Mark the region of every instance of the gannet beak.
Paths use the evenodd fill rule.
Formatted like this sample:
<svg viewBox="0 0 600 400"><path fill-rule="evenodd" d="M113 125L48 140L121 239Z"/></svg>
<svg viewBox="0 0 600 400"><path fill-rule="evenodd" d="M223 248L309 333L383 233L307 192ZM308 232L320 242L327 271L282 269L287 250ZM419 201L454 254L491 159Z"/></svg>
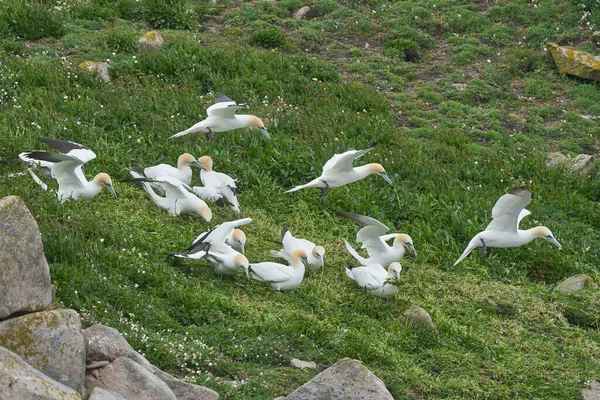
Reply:
<svg viewBox="0 0 600 400"><path fill-rule="evenodd" d="M237 103L236 106L248 109L249 107L250 106L246 103Z"/></svg>
<svg viewBox="0 0 600 400"><path fill-rule="evenodd" d="M383 179L391 185L393 186L393 183L389 177L386 172L381 172L380 174Z"/></svg>
<svg viewBox="0 0 600 400"><path fill-rule="evenodd" d="M111 184L105 184L106 189L108 190L113 194L114 198L116 198L118 197L117 193Z"/></svg>
<svg viewBox="0 0 600 400"><path fill-rule="evenodd" d="M194 161L189 165L193 165L197 167L198 167L203 170L207 170L206 169L201 163L196 160Z"/></svg>
<svg viewBox="0 0 600 400"><path fill-rule="evenodd" d="M323 256L320 256L320 260L321 268L325 269L324 268L324 260Z"/></svg>
<svg viewBox="0 0 600 400"><path fill-rule="evenodd" d="M394 270L393 269L393 273L396 278L399 278L400 276L400 271Z"/></svg>
<svg viewBox="0 0 600 400"><path fill-rule="evenodd" d="M543 237L547 240L554 245L560 250L562 250L562 246L561 245L555 238L551 236L546 236L548 237Z"/></svg>
<svg viewBox="0 0 600 400"><path fill-rule="evenodd" d="M240 267L245 273L247 277L247 279L251 279L249 277L249 268L247 268L244 266L240 266Z"/></svg>
<svg viewBox="0 0 600 400"><path fill-rule="evenodd" d="M264 136L269 140L271 139L266 129L267 128L261 127L257 129L259 129L259 130L263 135Z"/></svg>
<svg viewBox="0 0 600 400"><path fill-rule="evenodd" d="M306 257L302 257L301 260L304 265L307 265L308 263L308 258Z"/></svg>
<svg viewBox="0 0 600 400"><path fill-rule="evenodd" d="M414 252L415 256L417 256L417 253L413 245L409 243L406 243L405 245L406 247Z"/></svg>
<svg viewBox="0 0 600 400"><path fill-rule="evenodd" d="M240 243L241 249L241 253L244 254L245 254L245 248L243 243Z"/></svg>

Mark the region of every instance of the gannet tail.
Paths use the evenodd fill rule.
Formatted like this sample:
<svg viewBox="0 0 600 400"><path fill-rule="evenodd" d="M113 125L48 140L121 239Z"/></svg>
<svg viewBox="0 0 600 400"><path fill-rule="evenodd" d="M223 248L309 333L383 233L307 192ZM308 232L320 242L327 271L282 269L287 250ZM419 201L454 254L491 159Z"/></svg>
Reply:
<svg viewBox="0 0 600 400"><path fill-rule="evenodd" d="M269 254L270 254L271 257L286 259L285 255L283 251L270 250Z"/></svg>
<svg viewBox="0 0 600 400"><path fill-rule="evenodd" d="M303 185L297 186L285 192L286 193L294 192L305 188L311 188L311 187L315 188L319 188L324 187L324 186L321 180L317 178L312 181L308 183Z"/></svg>
<svg viewBox="0 0 600 400"><path fill-rule="evenodd" d="M365 258L364 258L358 254L354 248L344 239L345 246L347 250L361 265L365 265Z"/></svg>
<svg viewBox="0 0 600 400"><path fill-rule="evenodd" d="M48 189L47 185L30 169L32 168L27 168L28 172L29 172L33 179L43 190L47 191Z"/></svg>
<svg viewBox="0 0 600 400"><path fill-rule="evenodd" d="M455 266L458 264L472 252L475 248L480 247L481 247L481 241L478 236L477 234L470 242L469 244L457 261L452 265Z"/></svg>
<svg viewBox="0 0 600 400"><path fill-rule="evenodd" d="M200 130L196 125L193 126L183 131L177 133L169 137L169 139L174 138L180 137L188 134L196 132Z"/></svg>

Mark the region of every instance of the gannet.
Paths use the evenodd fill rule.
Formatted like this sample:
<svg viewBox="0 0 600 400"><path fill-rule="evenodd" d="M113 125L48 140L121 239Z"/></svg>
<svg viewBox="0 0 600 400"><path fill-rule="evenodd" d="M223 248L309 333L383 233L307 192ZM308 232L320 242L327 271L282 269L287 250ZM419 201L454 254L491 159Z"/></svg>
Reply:
<svg viewBox="0 0 600 400"><path fill-rule="evenodd" d="M281 291L293 290L300 286L304 277L305 269L305 265L307 262L307 255L301 248L293 251L290 257L290 265L288 266L272 262L265 262L254 264L250 264L249 270L252 278L260 282L269 282L274 289Z"/></svg>
<svg viewBox="0 0 600 400"><path fill-rule="evenodd" d="M69 199L77 200L84 199L90 199L96 196L104 187L112 193L116 199L117 194L112 185L112 181L109 175L105 173L99 173L89 182L84 174L82 167L85 162L92 160L97 157L95 153L81 144L54 139L42 138L38 140L62 152L58 153L42 151L32 151L21 153L19 158L31 165L31 163L37 163L40 168L47 168L50 172L50 176L57 180L59 188L57 192L58 198L61 203ZM29 171L36 182L44 186L43 182L29 168Z"/></svg>
<svg viewBox="0 0 600 400"><path fill-rule="evenodd" d="M222 199L226 204L230 205L235 212L239 212L239 203L236 195L237 193L237 187L234 179L223 173L213 171L213 159L209 156L204 156L197 159L202 166L200 173L200 177L203 185L203 187L196 186L191 189L201 198L211 201L217 201Z"/></svg>
<svg viewBox="0 0 600 400"><path fill-rule="evenodd" d="M232 249L224 253L202 250L201 251L198 246L189 253L172 253L170 254L178 258L199 259L206 259L214 264L215 268L214 270L217 275L234 275L242 271L246 273L247 277L249 277L248 273L249 263L248 259L242 254Z"/></svg>
<svg viewBox="0 0 600 400"><path fill-rule="evenodd" d="M222 253L227 253L231 250L238 250L233 247L241 246L241 252L243 253L246 240L245 234L239 229L235 229L236 227L248 224L253 221L251 218L238 219L240 220L224 222L215 226L209 231L201 233L194 241L188 252L197 249Z"/></svg>
<svg viewBox="0 0 600 400"><path fill-rule="evenodd" d="M208 223L212 218L212 212L206 203L191 192L191 188L179 180L168 176L152 178L145 178L135 171L130 171L133 177L133 181L137 181L141 183L144 189L148 193L155 204L164 209L171 215L176 215L192 213L196 213L203 217ZM158 184L165 193L165 197L160 196L151 188L150 183Z"/></svg>
<svg viewBox="0 0 600 400"><path fill-rule="evenodd" d="M270 138L264 125L260 118L252 115L235 115L236 110L249 108L248 104L238 103L227 97L221 94L215 100L214 104L207 108L207 118L197 123L191 127L170 137L174 138L197 132L203 132L207 134L207 138L212 139L213 133L224 132L241 128L257 128L268 140Z"/></svg>
<svg viewBox="0 0 600 400"><path fill-rule="evenodd" d="M354 267L350 265L346 269L346 275L357 283L361 287L365 288L373 295L385 298L393 297L398 292L398 287L395 285L386 281L394 278L398 279L402 270L401 264L397 262L393 262L388 266L387 270L379 264L369 264L365 266L358 267Z"/></svg>
<svg viewBox="0 0 600 400"><path fill-rule="evenodd" d="M325 250L323 246L318 246L314 243L306 239L295 238L284 224L282 231L282 243L283 248L279 251L271 250L269 254L273 257L282 258L289 262L291 253L297 249L303 249L307 255L308 264L314 269L324 268L324 260Z"/></svg>
<svg viewBox="0 0 600 400"><path fill-rule="evenodd" d="M359 255L355 249L345 240L344 241L346 248L350 253L361 265L374 264L380 264L385 268L393 262L399 262L403 257L407 248L412 250L416 254L412 239L408 234L395 234L381 235L390 230L387 226L373 218L357 214L341 212L337 212L337 215L348 218L365 226L357 232L356 241L362 243L362 247L367 251L369 258L365 258ZM394 237L393 245L391 247L385 242Z"/></svg>
<svg viewBox="0 0 600 400"><path fill-rule="evenodd" d="M555 245L559 250L563 248L558 241L553 237L552 233L547 227L539 226L525 230L518 229L519 222L526 216L531 214L525 208L530 202L533 197L526 187L522 186L509 189L507 193L499 198L492 210L492 215L493 219L483 232L481 232L474 236L461 256L454 264L456 265L469 255L470 252L476 248L481 247L480 259L485 252L487 248L501 248L518 247L528 243L537 238L542 238Z"/></svg>
<svg viewBox="0 0 600 400"><path fill-rule="evenodd" d="M134 171L139 172L143 177L152 178L165 176L169 176L179 180L185 184L190 185L192 178L192 172L191 165L196 166L202 169L203 167L190 153L183 153L178 157L177 168L167 164L160 164L155 166L144 168L135 168Z"/></svg>
<svg viewBox="0 0 600 400"><path fill-rule="evenodd" d="M391 185L393 184L382 166L376 163L368 164L357 167L353 167L353 162L374 148L374 146L364 150L350 150L340 154L335 154L324 166L321 176L304 185L297 186L285 192L287 193L292 192L305 188L321 188L321 197L327 195L330 189L358 181L372 174L378 174Z"/></svg>

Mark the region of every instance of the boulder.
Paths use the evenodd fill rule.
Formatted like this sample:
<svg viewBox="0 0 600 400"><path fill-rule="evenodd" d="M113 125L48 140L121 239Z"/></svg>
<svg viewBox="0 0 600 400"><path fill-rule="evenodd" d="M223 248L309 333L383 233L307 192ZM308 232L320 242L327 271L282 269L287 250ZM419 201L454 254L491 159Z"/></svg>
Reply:
<svg viewBox="0 0 600 400"><path fill-rule="evenodd" d="M32 366L51 378L83 394L85 367L85 349L83 337L81 333L81 324L79 314L73 310L67 309L60 309L28 314L23 316L0 322L0 345L17 354Z"/></svg>
<svg viewBox="0 0 600 400"><path fill-rule="evenodd" d="M208 388L202 386L186 383L157 368L152 365L155 376L156 376L168 385L175 395L178 400L218 400L219 396L218 393Z"/></svg>
<svg viewBox="0 0 600 400"><path fill-rule="evenodd" d="M51 304L53 297L53 290L50 280L49 268L44 253L40 234L37 223L22 200L15 196L9 196L0 200L0 320L15 315L44 310Z"/></svg>
<svg viewBox="0 0 600 400"><path fill-rule="evenodd" d="M301 19L307 16L307 15L311 10L312 9L308 6L303 6L295 13L294 18L297 19Z"/></svg>
<svg viewBox="0 0 600 400"><path fill-rule="evenodd" d="M88 359L94 362L101 361L112 361L121 356L128 356L135 352L120 332L113 328L98 324L96 324L83 331L83 336L85 341L86 355Z"/></svg>
<svg viewBox="0 0 600 400"><path fill-rule="evenodd" d="M79 64L79 66L81 69L93 72L97 72L102 80L106 82L110 82L110 77L108 69L109 69L109 65L105 62L85 61Z"/></svg>
<svg viewBox="0 0 600 400"><path fill-rule="evenodd" d="M335 400L358 399L381 400L394 400L382 381L366 368L362 362L348 358L344 358L324 371L315 376L315 377L286 397L286 400L305 400L322 399Z"/></svg>
<svg viewBox="0 0 600 400"><path fill-rule="evenodd" d="M111 390L106 390L102 388L96 386L88 398L87 400L127 400L118 393Z"/></svg>
<svg viewBox="0 0 600 400"><path fill-rule="evenodd" d="M291 365L297 368L303 369L306 368L316 368L317 366L316 362L310 361L305 361L294 358L291 361Z"/></svg>
<svg viewBox="0 0 600 400"><path fill-rule="evenodd" d="M437 328L428 312L422 308L418 306L411 306L404 314L411 325L416 326L423 326L437 332Z"/></svg>
<svg viewBox="0 0 600 400"><path fill-rule="evenodd" d="M177 398L171 389L160 379L145 368L129 358L125 357L118 357L103 368L91 370L93 371L86 375L86 388L90 393L97 387L117 392L122 396L127 399L166 400L176 400Z"/></svg>
<svg viewBox="0 0 600 400"><path fill-rule="evenodd" d="M64 385L54 380L32 367L16 354L0 346L0 399L22 399L53 400L57 399L66 400L82 400L81 395L71 388Z"/></svg>
<svg viewBox="0 0 600 400"><path fill-rule="evenodd" d="M583 400L600 400L600 383L594 380L588 382L586 382L583 387L582 392Z"/></svg>
<svg viewBox="0 0 600 400"><path fill-rule="evenodd" d="M152 30L144 34L138 41L138 46L141 51L150 52L156 52L163 48L165 43L164 38L160 32L156 30Z"/></svg>
<svg viewBox="0 0 600 400"><path fill-rule="evenodd" d="M560 46L555 43L549 42L547 46L551 53L558 68L561 73L567 74L590 80L600 81L600 58L589 53L577 50L573 48L565 46Z"/></svg>
<svg viewBox="0 0 600 400"><path fill-rule="evenodd" d="M595 170L594 159L593 155L584 154L580 154L573 159L572 168L579 172L583 175L587 175Z"/></svg>
<svg viewBox="0 0 600 400"><path fill-rule="evenodd" d="M562 282L556 287L556 291L566 293L570 293L582 290L586 288L597 288L597 285L591 277L585 274L579 274L570 277L566 279Z"/></svg>
<svg viewBox="0 0 600 400"><path fill-rule="evenodd" d="M569 161L568 157L559 152L555 152L547 155L546 159L546 163L547 167L556 167Z"/></svg>

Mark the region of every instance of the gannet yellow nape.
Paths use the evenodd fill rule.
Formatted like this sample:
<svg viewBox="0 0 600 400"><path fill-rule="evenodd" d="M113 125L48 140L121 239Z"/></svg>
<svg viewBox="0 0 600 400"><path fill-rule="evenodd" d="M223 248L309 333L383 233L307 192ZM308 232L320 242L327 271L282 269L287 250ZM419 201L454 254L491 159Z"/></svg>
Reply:
<svg viewBox="0 0 600 400"><path fill-rule="evenodd" d="M207 108L207 118L197 123L191 127L185 130L170 136L170 138L175 138L197 132L202 132L206 134L208 139L213 139L213 133L219 133L244 128L255 128L264 136L268 139L271 139L261 119L252 115L239 115L235 114L235 110L245 109L249 108L248 104L242 103L238 103L224 95L220 93L215 100L214 104Z"/></svg>
<svg viewBox="0 0 600 400"><path fill-rule="evenodd" d="M191 165L202 169L204 168L201 163L196 160L194 156L188 153L183 153L178 158L177 167L174 167L168 164L159 164L154 166L143 168L134 168L135 171L147 178L156 178L166 176L177 179L186 184L190 185L193 175Z"/></svg>
<svg viewBox="0 0 600 400"><path fill-rule="evenodd" d="M455 267L475 249L481 247L479 258L481 259L486 250L492 248L506 248L519 247L532 241L537 238L545 239L554 245L560 250L562 247L547 227L539 226L525 230L519 229L519 223L526 216L531 214L525 207L532 201L532 195L526 187L522 186L509 189L506 193L498 199L492 210L492 215L493 219L486 228L485 230L479 233L472 238L464 252L454 264Z"/></svg>
<svg viewBox="0 0 600 400"><path fill-rule="evenodd" d="M392 279L399 279L402 268L400 262L394 262L389 265L387 269L380 264L372 263L359 267L355 267L349 264L345 271L347 276L358 284L358 286L367 289L372 295L387 298L393 297L398 292L398 287L388 281Z"/></svg>
<svg viewBox="0 0 600 400"><path fill-rule="evenodd" d="M203 186L193 186L193 192L203 199L216 202L221 200L232 208L235 213L240 212L237 196L237 188L236 181L228 175L213 170L213 159L209 156L203 156L198 159L199 164L204 168L200 172L200 176Z"/></svg>
<svg viewBox="0 0 600 400"><path fill-rule="evenodd" d="M317 269L324 268L324 261L325 249L323 246L317 245L313 242L306 239L295 238L284 224L282 231L282 239L281 243L283 248L278 251L272 250L270 252L271 257L281 258L290 261L290 257L294 250L299 249L303 250L307 255L308 265L313 269Z"/></svg>

